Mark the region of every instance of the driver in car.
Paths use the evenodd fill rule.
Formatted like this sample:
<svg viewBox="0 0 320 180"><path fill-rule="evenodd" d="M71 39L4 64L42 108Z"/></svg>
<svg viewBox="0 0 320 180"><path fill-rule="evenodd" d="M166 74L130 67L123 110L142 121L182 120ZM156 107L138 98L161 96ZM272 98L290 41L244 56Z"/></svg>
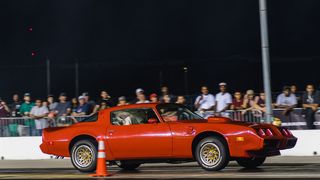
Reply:
<svg viewBox="0 0 320 180"><path fill-rule="evenodd" d="M132 123L132 119L131 121L132 115L130 113L126 112L121 112L116 115L117 122L118 120L119 125L131 125Z"/></svg>

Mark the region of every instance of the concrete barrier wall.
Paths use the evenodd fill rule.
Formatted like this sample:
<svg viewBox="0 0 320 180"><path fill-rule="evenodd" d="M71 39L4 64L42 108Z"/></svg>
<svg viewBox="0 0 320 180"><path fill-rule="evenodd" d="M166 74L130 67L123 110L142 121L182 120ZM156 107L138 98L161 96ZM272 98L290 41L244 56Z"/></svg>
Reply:
<svg viewBox="0 0 320 180"><path fill-rule="evenodd" d="M5 159L16 160L21 159L19 160L34 159L48 159L52 157L42 153L39 147L41 143L41 137L0 137L0 157ZM320 155L320 130L296 130L291 132L297 137L298 137L298 141L296 147L292 149L286 150L281 152L283 156L309 156Z"/></svg>
<svg viewBox="0 0 320 180"><path fill-rule="evenodd" d="M309 156L320 155L320 130L292 130L292 132L298 139L298 141L295 147L294 148L282 151L281 152L282 155L285 156Z"/></svg>
<svg viewBox="0 0 320 180"><path fill-rule="evenodd" d="M1 137L0 140L0 157L6 159L15 160L36 159L49 159L51 155L47 155L43 153L42 153L39 147L42 141L42 137L33 137L29 136L31 137Z"/></svg>

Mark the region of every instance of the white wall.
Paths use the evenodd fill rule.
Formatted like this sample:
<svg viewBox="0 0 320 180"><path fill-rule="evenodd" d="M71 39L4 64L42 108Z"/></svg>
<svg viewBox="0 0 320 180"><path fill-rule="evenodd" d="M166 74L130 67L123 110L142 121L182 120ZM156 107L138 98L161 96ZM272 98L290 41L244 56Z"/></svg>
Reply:
<svg viewBox="0 0 320 180"><path fill-rule="evenodd" d="M320 130L293 130L292 132L298 139L296 146L294 148L282 151L281 152L282 155L285 156L313 156L315 151L319 157L320 153Z"/></svg>
<svg viewBox="0 0 320 180"><path fill-rule="evenodd" d="M39 146L42 140L41 137L0 137L0 157L4 157L4 159L19 159L23 160L28 159L49 159L50 155L43 154L40 149ZM283 156L313 156L313 152L317 152L317 155L320 155L320 130L296 130L292 131L295 136L299 138L296 146L293 149L285 150L281 152Z"/></svg>
<svg viewBox="0 0 320 180"><path fill-rule="evenodd" d="M4 157L4 159L48 159L51 157L41 152L39 146L41 144L42 138L40 137L1 137L0 140L0 157Z"/></svg>

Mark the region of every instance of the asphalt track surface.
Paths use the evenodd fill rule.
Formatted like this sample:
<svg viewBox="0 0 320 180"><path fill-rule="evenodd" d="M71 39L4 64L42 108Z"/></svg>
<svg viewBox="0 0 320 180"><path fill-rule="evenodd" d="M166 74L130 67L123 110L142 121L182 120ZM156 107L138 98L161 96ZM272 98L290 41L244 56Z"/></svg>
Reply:
<svg viewBox="0 0 320 180"><path fill-rule="evenodd" d="M250 170L242 168L232 161L224 170L217 172L209 172L202 169L195 163L177 164L145 164L143 165L135 171L123 171L119 168L115 166L108 167L108 172L113 175L104 179L201 179L242 179L246 178L255 179L305 179L309 178L320 179L320 156L315 156L313 157L275 157L267 159L264 165L257 169ZM74 169L68 159L53 159L51 160L0 160L0 179L86 179L90 178L89 174L81 173Z"/></svg>

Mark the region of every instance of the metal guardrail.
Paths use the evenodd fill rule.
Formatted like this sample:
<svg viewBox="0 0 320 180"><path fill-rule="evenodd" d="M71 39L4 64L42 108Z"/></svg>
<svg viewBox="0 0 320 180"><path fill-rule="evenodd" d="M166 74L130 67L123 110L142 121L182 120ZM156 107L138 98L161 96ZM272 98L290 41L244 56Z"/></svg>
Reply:
<svg viewBox="0 0 320 180"><path fill-rule="evenodd" d="M4 117L0 119L0 137L23 136L38 136L36 129L35 120L28 117ZM274 116L282 120L282 125L290 128L291 129L306 129L306 122L305 118L302 113L302 108L296 108L288 115L284 116L281 112L283 112L283 109L274 109ZM253 110L247 111L239 110L237 111L229 110L222 113L218 115L220 115L228 117L235 121L254 122L258 123L265 122L263 113L261 111ZM84 118L89 117L87 116L76 117L70 116L62 116L57 118L45 118L49 123L49 127L57 127L68 126ZM320 128L320 109L315 115L315 120L314 125L318 128ZM207 111L205 112L195 112L201 116L206 117L216 114L212 111Z"/></svg>
<svg viewBox="0 0 320 180"><path fill-rule="evenodd" d="M29 117L4 117L0 118L0 137L24 136L39 136L39 135L36 130L36 127L35 120ZM59 127L68 126L76 122L77 121L82 121L80 120L89 116L74 117L72 116L60 116L62 117L54 118L45 118L48 122L49 123L49 127Z"/></svg>

